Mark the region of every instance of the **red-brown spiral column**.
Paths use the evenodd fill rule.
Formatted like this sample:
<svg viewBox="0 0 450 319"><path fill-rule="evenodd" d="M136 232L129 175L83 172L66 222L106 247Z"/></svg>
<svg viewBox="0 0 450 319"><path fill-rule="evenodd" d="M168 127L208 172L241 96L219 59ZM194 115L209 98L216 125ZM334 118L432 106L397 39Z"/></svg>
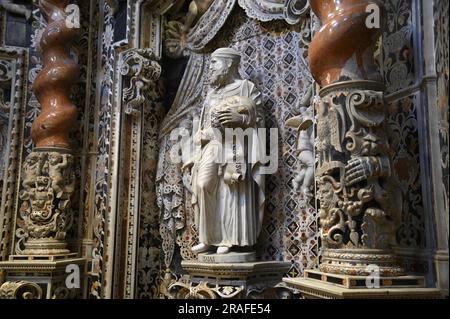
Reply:
<svg viewBox="0 0 450 319"><path fill-rule="evenodd" d="M312 9L322 22L322 28L315 35L310 45L308 54L311 72L317 82L323 87L339 82L351 80L368 80L381 82L381 77L374 59L374 54L377 41L381 34L381 28L385 13L382 1L376 0L309 0Z"/></svg>
<svg viewBox="0 0 450 319"><path fill-rule="evenodd" d="M25 249L20 253L30 255L53 255L70 253L66 248L65 235L72 222L72 216L70 206L70 198L74 190L73 155L71 154L69 134L76 120L77 112L76 107L70 100L70 91L78 77L79 71L78 66L70 55L70 44L76 37L79 30L67 23L65 9L68 4L67 0L41 0L39 4L42 12L48 24L43 31L40 42L40 46L43 56L43 69L39 72L33 85L34 92L41 105L42 111L32 124L31 133L35 148L25 161L24 168L23 190L20 197L24 200L21 211L21 216L24 222L22 228L24 232Z"/></svg>
<svg viewBox="0 0 450 319"><path fill-rule="evenodd" d="M386 123L386 106L384 98L385 88L375 62L376 45L381 35L385 10L381 0L309 0L312 9L323 24L310 44L309 59L312 75L320 86L320 100L316 105L316 168L315 172L322 251L319 270L306 270L303 278L290 278L284 280L299 289L305 297L324 298L394 298L400 296L433 296L437 291L425 289L424 276L404 276L404 269L400 266L393 249L396 244L396 232L401 220L402 196L392 165L393 150L390 144L390 138Z"/></svg>
<svg viewBox="0 0 450 319"><path fill-rule="evenodd" d="M38 148L47 147L70 148L69 132L76 119L76 107L70 100L70 91L78 76L79 70L78 66L70 56L70 52L67 45L77 36L77 28L67 28L66 23L64 10L68 3L68 0L49 0L41 2L42 10L48 23L42 34L40 44L43 55L43 69L39 72L33 85L33 90L41 105L42 111L40 115L36 118L32 125L31 133L33 141Z"/></svg>

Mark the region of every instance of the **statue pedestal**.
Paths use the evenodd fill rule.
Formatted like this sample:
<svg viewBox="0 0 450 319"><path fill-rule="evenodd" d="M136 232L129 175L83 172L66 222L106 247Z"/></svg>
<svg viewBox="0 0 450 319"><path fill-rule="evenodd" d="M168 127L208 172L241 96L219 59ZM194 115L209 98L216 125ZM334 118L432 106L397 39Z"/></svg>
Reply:
<svg viewBox="0 0 450 319"><path fill-rule="evenodd" d="M299 290L305 298L310 299L437 299L442 297L440 290L435 288L425 288L425 278L421 276L380 277L379 282L379 288L367 288L366 281L368 278L369 284L374 283L373 279L366 276L355 276L331 274L313 270L306 270L303 278L284 278L283 281L292 287Z"/></svg>
<svg viewBox="0 0 450 319"><path fill-rule="evenodd" d="M258 262L222 263L216 263L193 261L182 261L183 270L189 275L189 284L183 287L184 290L199 291L199 287L208 292L205 295L223 298L235 298L239 297L243 298L251 296L255 298L261 297L270 290L271 296L273 298L280 294L281 290L286 288L279 287L279 292L274 291L276 285L282 283L282 278L291 266L291 263L274 261Z"/></svg>
<svg viewBox="0 0 450 319"><path fill-rule="evenodd" d="M200 253L198 256L198 261L204 263L212 263L210 264L219 263L235 263L256 262L256 252L230 252L226 254L206 253Z"/></svg>
<svg viewBox="0 0 450 319"><path fill-rule="evenodd" d="M75 298L81 292L80 288L85 271L85 266L86 260L78 257L76 253L68 253L70 254L52 255L11 255L7 261L0 262L0 270L5 273L5 279L6 283L11 283L20 282L37 284L42 290L42 299L60 299ZM2 297L2 290L0 286L0 300Z"/></svg>

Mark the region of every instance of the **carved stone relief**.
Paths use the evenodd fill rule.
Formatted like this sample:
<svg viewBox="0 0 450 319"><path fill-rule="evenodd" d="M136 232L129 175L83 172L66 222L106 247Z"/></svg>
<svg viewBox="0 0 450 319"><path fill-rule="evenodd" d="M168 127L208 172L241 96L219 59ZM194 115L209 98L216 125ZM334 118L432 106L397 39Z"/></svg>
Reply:
<svg viewBox="0 0 450 319"><path fill-rule="evenodd" d="M25 162L23 170L25 174L22 184L24 188L20 196L22 200L28 204L21 207L20 216L22 220L19 224L20 239L16 244L16 252L29 255L53 253L58 254L68 253L65 241L66 233L72 224L71 197L74 191L75 183L75 178L73 170L73 155L66 153L47 151L35 152L30 153ZM23 240L26 248L22 249Z"/></svg>
<svg viewBox="0 0 450 319"><path fill-rule="evenodd" d="M5 260L12 249L14 234L12 227L16 214L15 210L16 208L15 204L18 196L17 189L19 183L18 178L18 173L20 165L20 148L23 138L23 132L21 128L22 122L21 116L25 109L26 76L28 68L28 55L26 51L13 48L0 48L0 55L0 145L0 228L0 252L1 250L0 260Z"/></svg>
<svg viewBox="0 0 450 319"><path fill-rule="evenodd" d="M43 294L42 289L39 285L35 283L22 281L16 282L4 282L0 287L0 299L41 299Z"/></svg>
<svg viewBox="0 0 450 319"><path fill-rule="evenodd" d="M368 265L375 264L380 267L380 274L384 276L397 276L403 274L403 269L397 265L392 249L396 242L396 230L400 223L403 202L398 180L393 170L393 160L394 152L387 124L387 110L384 94L385 88L381 81L375 61L375 45L382 30L367 29L364 11L367 5L376 4L382 11L381 16L385 15L383 5L378 1L362 1L357 4L348 2L333 6L328 5L329 1L312 1L311 6L324 25L313 38L309 52L312 74L322 87L320 92L321 100L316 104L317 124L317 138L316 143L317 157L316 180L320 207L319 211L323 251L322 262L319 266L320 271L337 274L356 275L369 274ZM345 52L337 49L345 38ZM337 51L325 57L324 52L331 48ZM358 60L357 67L352 59L356 56ZM325 58L329 62L320 64ZM334 23L335 16L339 23Z"/></svg>
<svg viewBox="0 0 450 319"><path fill-rule="evenodd" d="M136 247L138 244L139 232L140 207L143 203L141 198L144 188L148 185L142 185L141 181L143 177L144 167L144 150L148 150L151 156L155 149L144 149L145 132L157 130L158 122L145 122L145 114L152 113L157 116L158 110L154 102L157 82L161 72L161 68L152 50L147 48L145 49L133 49L125 51L120 55L119 67L121 78L120 82L123 88L121 92L122 108L125 115L123 127L128 133L121 136L120 140L123 147L129 146L129 150L120 157L123 179L118 180L123 193L118 209L121 213L123 222L118 224L115 237L120 238L117 242L115 254L116 260L115 267L122 270L115 273L116 291L114 296L129 298L133 297L135 293L135 284L138 268L135 262L138 258ZM145 212L146 215L152 212Z"/></svg>
<svg viewBox="0 0 450 319"><path fill-rule="evenodd" d="M125 53L122 58L121 75L125 77L129 77L129 86L124 89L122 98L125 105L125 113L127 114L136 116L141 114L142 110L141 109L145 101L145 91L149 90L150 86L159 78L161 71L160 65L154 60L155 58L154 53L149 49L138 49Z"/></svg>
<svg viewBox="0 0 450 319"><path fill-rule="evenodd" d="M317 174L320 208L319 212L323 247L328 248L324 253L322 263L319 267L322 271L349 274L364 274L364 269L370 262L370 250L385 251L384 255L377 255L376 259L387 263L382 274L395 276L401 274L402 270L395 266L395 260L388 252L392 246L396 244L396 230L401 220L402 195L399 189L398 182L392 171L392 153L386 122L386 108L382 91L378 91L356 88L350 88L324 95L318 106L317 115L318 163ZM333 254L344 256L346 251L348 255L355 254L355 259L362 258L363 262L360 269L349 264L333 264ZM342 252L332 253L336 249Z"/></svg>
<svg viewBox="0 0 450 319"><path fill-rule="evenodd" d="M11 93L12 75L12 63L7 60L0 60L0 151L0 181L3 181L3 175L4 173L3 168L5 164L5 158L7 155L7 144L8 136L9 116L11 105L11 97L9 96Z"/></svg>
<svg viewBox="0 0 450 319"><path fill-rule="evenodd" d="M244 8L248 16L262 21L268 21L276 19L283 19L291 24L295 24L299 22L302 16L303 16L308 12L309 6L309 1L305 0L238 0L239 5Z"/></svg>
<svg viewBox="0 0 450 319"><path fill-rule="evenodd" d="M449 201L449 140L449 92L449 41L448 39L449 31L447 27L449 23L449 19L448 15L449 11L449 1L437 0L435 2L435 20L438 24L435 28L436 68L436 72L438 76L437 83L437 93L438 99L437 104L439 111L439 126L440 144L442 163L442 185L444 189L444 211L450 210ZM449 233L448 218L447 219L447 234Z"/></svg>
<svg viewBox="0 0 450 319"><path fill-rule="evenodd" d="M300 103L300 114L291 118L286 121L286 126L291 127L297 130L297 145L298 161L297 174L293 182L294 190L298 193L300 193L305 201L309 201L313 196L313 192L311 191L311 187L314 183L314 168L315 164L314 149L314 134L313 129L314 117L314 113L312 99L312 94L313 88L311 86L307 93Z"/></svg>
<svg viewBox="0 0 450 319"><path fill-rule="evenodd" d="M200 282L196 284L188 283L190 282L186 277L181 280L173 283L169 286L168 291L167 298L172 299L291 299L295 296L291 289L280 286L271 287L263 286L262 287L252 286L247 287L241 286L214 285L204 282Z"/></svg>
<svg viewBox="0 0 450 319"><path fill-rule="evenodd" d="M384 82L387 88L386 93L395 92L414 84L416 76L415 59L413 47L413 42L414 32L412 2L407 0L389 0L384 3L386 10L386 15L385 26L383 30L383 43L382 47L383 55L381 70L384 77Z"/></svg>

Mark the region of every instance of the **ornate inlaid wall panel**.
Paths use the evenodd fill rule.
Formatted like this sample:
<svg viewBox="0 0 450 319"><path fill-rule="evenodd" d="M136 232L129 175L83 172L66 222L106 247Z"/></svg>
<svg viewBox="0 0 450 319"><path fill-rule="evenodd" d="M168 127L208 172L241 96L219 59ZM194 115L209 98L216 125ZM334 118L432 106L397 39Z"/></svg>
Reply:
<svg viewBox="0 0 450 319"><path fill-rule="evenodd" d="M425 242L424 233L424 214L422 200L422 188L420 170L419 142L418 133L417 111L420 101L420 95L415 94L398 100L389 104L388 108L389 116L388 123L391 131L392 145L396 151L393 161L394 168L399 181L403 196L401 225L397 231L397 241L399 245L411 247L424 247Z"/></svg>
<svg viewBox="0 0 450 319"><path fill-rule="evenodd" d="M27 83L26 79L28 68L28 54L27 50L19 48L0 48L0 233L0 260L5 260L11 252L13 245L15 217L17 207L21 160L21 146L23 139L23 115L25 111L26 93Z"/></svg>
<svg viewBox="0 0 450 319"><path fill-rule="evenodd" d="M449 99L448 95L449 91L449 32L448 28L449 22L449 1L437 0L434 3L434 12L436 24L435 29L435 52L436 62L437 84L437 105L439 113L439 125L440 145L442 164L442 176L444 203L444 210L449 211L449 123ZM447 237L448 235L448 219L447 221Z"/></svg>
<svg viewBox="0 0 450 319"><path fill-rule="evenodd" d="M404 200L402 210L402 221L397 233L397 242L399 246L408 247L426 247L425 224L426 214L424 210L423 199L422 176L419 151L420 143L419 133L420 127L418 120L422 106L420 94L416 93L419 89L420 61L417 60L418 50L417 37L420 27L417 23L415 1L399 0L389 0L385 2L387 13L387 17L383 35L382 56L381 70L382 70L387 88L389 107L389 126L392 131L396 153L394 160L395 172L400 181Z"/></svg>
<svg viewBox="0 0 450 319"><path fill-rule="evenodd" d="M100 2L94 12L100 35L97 42L95 82L91 91L96 93L91 102L95 106L93 131L89 154L91 155L88 171L91 176L86 180L89 200L85 208L86 229L84 237L86 255L91 258L88 281L89 289L88 293L91 298L129 298L148 295L146 291L150 281L156 281L158 265L145 253L148 249L155 253L158 249L158 243L152 240L155 226L154 215L158 213L154 208L154 171L156 152L156 137L161 116L158 110L159 89L152 85L149 89L139 86L155 80L152 75L159 66L155 61L160 57L158 34L160 27L160 16L151 14L147 7L141 6L142 1L126 1L126 5L118 7L118 11L112 9L107 2ZM124 33L114 33L115 27L126 28ZM123 24L118 22L123 13L126 17ZM140 50L140 41L149 46Z"/></svg>
<svg viewBox="0 0 450 319"><path fill-rule="evenodd" d="M387 0L385 3L387 14L383 36L382 60L381 69L384 75L385 83L387 87L387 93L392 93L409 87L415 84L416 80L415 52L414 51L414 36L417 31L416 25L414 23L413 1L407 0Z"/></svg>

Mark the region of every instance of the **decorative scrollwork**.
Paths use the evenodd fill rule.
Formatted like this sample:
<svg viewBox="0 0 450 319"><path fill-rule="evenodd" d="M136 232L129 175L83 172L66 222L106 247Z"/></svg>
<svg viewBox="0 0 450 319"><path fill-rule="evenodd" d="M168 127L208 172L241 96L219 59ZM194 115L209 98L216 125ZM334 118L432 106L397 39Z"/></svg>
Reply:
<svg viewBox="0 0 450 319"><path fill-rule="evenodd" d="M7 129L10 110L10 101L5 101L5 89L9 89L11 87L12 73L12 66L10 62L6 60L0 60L0 149L3 150L6 148L6 138L7 140L6 131ZM0 168L2 167L1 165L3 162L3 155L0 151ZM0 172L0 179L3 175L3 172Z"/></svg>
<svg viewBox="0 0 450 319"><path fill-rule="evenodd" d="M42 288L38 284L30 282L22 281L14 282L8 281L3 283L0 287L0 299L42 299Z"/></svg>
<svg viewBox="0 0 450 319"><path fill-rule="evenodd" d="M128 51L123 55L121 67L120 71L122 76L128 78L128 87L123 88L123 95L122 99L126 106L125 111L126 114L137 115L141 114L141 108L146 100L145 93L155 81L157 81L161 73L161 67L155 60L155 56L152 50L148 49L134 49L129 51Z"/></svg>
<svg viewBox="0 0 450 319"><path fill-rule="evenodd" d="M283 19L290 24L295 24L299 22L302 16L308 12L309 8L309 0L239 0L238 2L241 7L244 8L248 16L262 21L268 21L278 19Z"/></svg>
<svg viewBox="0 0 450 319"><path fill-rule="evenodd" d="M202 282L196 285L180 282L175 282L169 287L169 291L171 291L175 299L215 299L217 298L214 290L210 287L209 287L208 283Z"/></svg>

